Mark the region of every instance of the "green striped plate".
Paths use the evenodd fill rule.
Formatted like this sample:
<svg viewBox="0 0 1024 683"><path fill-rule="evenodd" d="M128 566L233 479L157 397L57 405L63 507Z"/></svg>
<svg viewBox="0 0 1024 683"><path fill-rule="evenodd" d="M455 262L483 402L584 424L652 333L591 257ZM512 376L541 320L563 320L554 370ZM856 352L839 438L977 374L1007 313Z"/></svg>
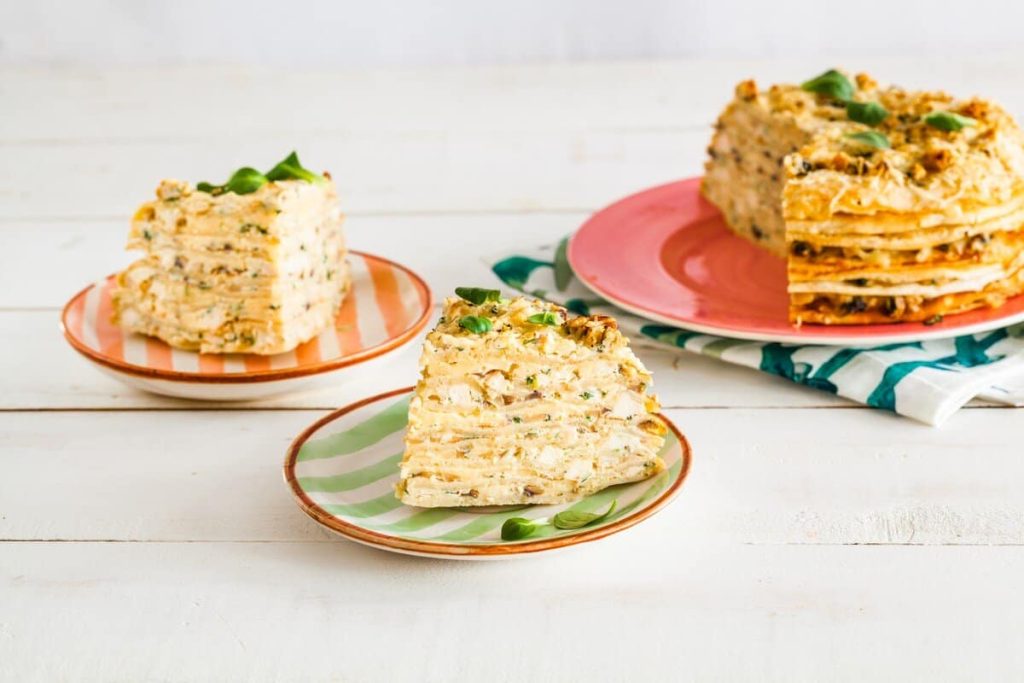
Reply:
<svg viewBox="0 0 1024 683"><path fill-rule="evenodd" d="M668 470L648 480L611 487L577 502L559 505L476 508L417 508L401 504L394 495L402 452L411 386L367 399L338 410L310 426L291 445L284 467L285 478L303 511L331 531L367 545L408 554L469 559L481 559L551 550L601 538L636 524L666 505L679 490L690 465L690 448L684 437L668 419L661 417L670 429L661 455ZM613 499L619 501L614 513L598 525L572 530L558 530L547 526L529 538L513 542L501 541L500 528L505 520L515 516L532 518L547 517L567 508L586 511L606 510Z"/></svg>

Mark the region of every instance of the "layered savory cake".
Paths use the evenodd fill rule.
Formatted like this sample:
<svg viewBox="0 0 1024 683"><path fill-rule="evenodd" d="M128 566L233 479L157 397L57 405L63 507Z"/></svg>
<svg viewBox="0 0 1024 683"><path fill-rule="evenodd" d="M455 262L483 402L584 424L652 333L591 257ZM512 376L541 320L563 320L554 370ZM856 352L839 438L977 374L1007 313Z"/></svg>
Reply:
<svg viewBox="0 0 1024 683"><path fill-rule="evenodd" d="M328 176L271 180L259 173L261 181L214 187L202 183L203 191L186 182L166 180L157 188L155 200L143 204L132 221L128 248L144 251L144 256L119 274L113 301L116 321L130 331L157 337L175 347L210 353L236 352L270 354L288 351L331 327L350 282L336 189Z"/></svg>
<svg viewBox="0 0 1024 683"><path fill-rule="evenodd" d="M577 499L612 485L644 479L665 469L659 454L667 427L656 415L658 400L647 394L652 377L632 352L613 319L603 316L573 317L562 307L527 298L501 299L497 290L459 289L460 297L447 299L440 322L426 339L421 358L421 376L409 407L408 427L397 495L406 504L425 507L558 503Z"/></svg>
<svg viewBox="0 0 1024 683"><path fill-rule="evenodd" d="M707 199L718 206L731 230L788 261L790 318L793 323L857 324L911 321L937 322L946 314L999 305L1024 288L1024 134L1002 108L984 99L956 99L946 93L881 87L863 73L852 80L834 70L800 85L776 85L761 91L752 80L738 84L734 99L717 120L702 190Z"/></svg>

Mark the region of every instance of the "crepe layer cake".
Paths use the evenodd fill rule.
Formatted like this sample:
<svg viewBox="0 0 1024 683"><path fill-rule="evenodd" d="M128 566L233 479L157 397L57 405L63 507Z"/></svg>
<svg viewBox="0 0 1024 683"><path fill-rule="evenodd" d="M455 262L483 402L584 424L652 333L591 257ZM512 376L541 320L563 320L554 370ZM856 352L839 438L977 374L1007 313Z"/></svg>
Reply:
<svg viewBox="0 0 1024 683"><path fill-rule="evenodd" d="M114 298L115 321L130 331L160 338L172 346L207 353L238 352L260 354L285 353L334 325L335 315L350 285L340 210L333 182L324 177L320 182L289 180L266 182L257 190L247 194L203 192L185 182L169 180L160 183L155 200L143 204L133 219L127 248L144 251L144 256L119 274Z"/></svg>
<svg viewBox="0 0 1024 683"><path fill-rule="evenodd" d="M943 315L998 305L1024 290L1024 136L1012 118L1000 107L982 98L957 99L943 92L905 90L878 86L867 74L851 79L833 71L803 85L777 85L761 91L752 80L737 85L734 99L717 120L702 190L734 232L788 260L789 319L794 323L855 324L940 320Z"/></svg>
<svg viewBox="0 0 1024 683"><path fill-rule="evenodd" d="M527 298L499 299L476 303L459 298L447 299L441 320L425 341L420 363L421 376L410 404L406 440L397 495L406 504L425 507L558 503L578 499L612 485L644 479L662 471L666 467L658 456L667 429L657 414L658 400L646 394L652 379L612 320L604 316L571 317L564 308Z"/></svg>

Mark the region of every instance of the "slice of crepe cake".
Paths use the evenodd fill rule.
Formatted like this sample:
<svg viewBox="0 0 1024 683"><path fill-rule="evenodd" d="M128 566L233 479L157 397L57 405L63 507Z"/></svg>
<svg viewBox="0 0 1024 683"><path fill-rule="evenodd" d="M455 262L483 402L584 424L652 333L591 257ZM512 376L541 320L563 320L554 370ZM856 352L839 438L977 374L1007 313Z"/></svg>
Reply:
<svg viewBox="0 0 1024 683"><path fill-rule="evenodd" d="M647 394L652 379L612 319L604 316L573 317L560 306L527 298L501 299L498 290L459 289L460 297L447 299L438 325L426 338L420 363L422 373L409 407L409 422L397 496L406 504L425 507L559 503L578 499L610 486L644 479L664 470L659 454L667 427L657 415L658 399Z"/></svg>

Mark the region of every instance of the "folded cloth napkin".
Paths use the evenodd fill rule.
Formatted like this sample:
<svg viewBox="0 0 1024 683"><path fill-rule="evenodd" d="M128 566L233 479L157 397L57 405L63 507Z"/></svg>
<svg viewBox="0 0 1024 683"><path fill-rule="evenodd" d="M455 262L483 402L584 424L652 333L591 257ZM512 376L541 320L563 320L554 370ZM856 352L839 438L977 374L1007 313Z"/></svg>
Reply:
<svg viewBox="0 0 1024 683"><path fill-rule="evenodd" d="M941 424L973 397L1010 405L1024 405L1024 323L978 334L932 341L895 343L863 348L748 341L704 334L655 323L618 309L593 293L575 278L566 259L567 238L557 244L486 259L486 263L507 287L559 304L576 314L612 314L627 335L646 337L662 345L704 355L767 372L877 408L885 409L936 426Z"/></svg>

